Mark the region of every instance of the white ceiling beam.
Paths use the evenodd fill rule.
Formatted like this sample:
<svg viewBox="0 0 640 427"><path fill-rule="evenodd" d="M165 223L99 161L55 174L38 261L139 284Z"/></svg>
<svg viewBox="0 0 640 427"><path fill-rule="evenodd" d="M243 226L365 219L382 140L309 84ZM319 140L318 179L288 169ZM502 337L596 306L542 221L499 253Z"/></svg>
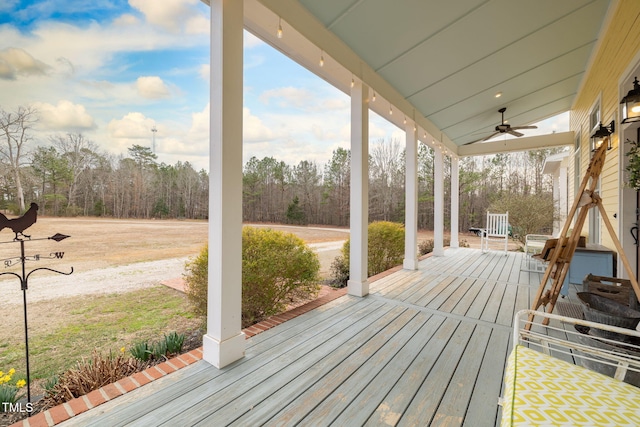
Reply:
<svg viewBox="0 0 640 427"><path fill-rule="evenodd" d="M574 131L568 132L561 132L545 135L509 139L490 142L470 144L458 148L458 153L459 157L490 155L499 153L525 151L573 145L574 141Z"/></svg>

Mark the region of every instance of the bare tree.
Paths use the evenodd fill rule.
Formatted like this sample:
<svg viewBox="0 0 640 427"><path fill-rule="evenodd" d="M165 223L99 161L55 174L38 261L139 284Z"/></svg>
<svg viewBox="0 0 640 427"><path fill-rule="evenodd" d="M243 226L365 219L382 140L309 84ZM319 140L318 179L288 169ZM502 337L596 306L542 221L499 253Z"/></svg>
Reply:
<svg viewBox="0 0 640 427"><path fill-rule="evenodd" d="M86 139L81 133L70 133L65 136L58 135L50 137L50 141L59 151L67 163L70 172L67 201L67 207L76 205L76 197L78 182L83 172L95 164L97 157L97 146L93 141Z"/></svg>
<svg viewBox="0 0 640 427"><path fill-rule="evenodd" d="M31 106L25 107L21 106L14 112L8 112L0 108L0 138L4 142L0 144L0 155L8 164L15 182L16 198L21 213L25 210L24 194L21 179L20 168L26 153L25 151L32 138L30 134L34 125L38 121L37 111Z"/></svg>
<svg viewBox="0 0 640 427"><path fill-rule="evenodd" d="M404 173L403 152L398 141L394 140L387 142L383 140L378 140L372 147L371 154L369 158L370 168L370 213L373 218L389 221L397 220L399 208L403 203L404 195Z"/></svg>

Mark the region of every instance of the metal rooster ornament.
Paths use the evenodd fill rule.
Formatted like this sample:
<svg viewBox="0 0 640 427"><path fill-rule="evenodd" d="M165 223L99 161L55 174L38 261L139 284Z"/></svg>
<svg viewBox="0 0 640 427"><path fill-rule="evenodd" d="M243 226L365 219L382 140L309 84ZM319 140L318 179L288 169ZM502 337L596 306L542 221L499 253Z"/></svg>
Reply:
<svg viewBox="0 0 640 427"><path fill-rule="evenodd" d="M20 218L8 219L4 214L0 213L0 231L6 228L10 228L15 234L15 240L19 240L19 235L26 238L30 239L31 235L25 235L23 232L37 221L38 204L32 202L29 208Z"/></svg>

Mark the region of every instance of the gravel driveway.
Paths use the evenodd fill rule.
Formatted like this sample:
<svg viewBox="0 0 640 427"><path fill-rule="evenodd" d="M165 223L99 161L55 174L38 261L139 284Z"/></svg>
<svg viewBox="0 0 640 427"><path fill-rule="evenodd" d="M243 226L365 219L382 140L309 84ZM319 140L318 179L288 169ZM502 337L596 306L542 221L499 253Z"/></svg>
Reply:
<svg viewBox="0 0 640 427"><path fill-rule="evenodd" d="M37 271L29 279L27 295L28 302L32 302L81 295L121 292L125 292L156 285L167 279L181 277L184 272L184 266L189 257L182 257L148 262L144 262L121 266L90 270L81 272L75 272L71 275L51 275L43 271L39 277ZM0 300L0 307L22 304L22 293L18 279L13 276L7 276L0 281L0 292L3 296Z"/></svg>

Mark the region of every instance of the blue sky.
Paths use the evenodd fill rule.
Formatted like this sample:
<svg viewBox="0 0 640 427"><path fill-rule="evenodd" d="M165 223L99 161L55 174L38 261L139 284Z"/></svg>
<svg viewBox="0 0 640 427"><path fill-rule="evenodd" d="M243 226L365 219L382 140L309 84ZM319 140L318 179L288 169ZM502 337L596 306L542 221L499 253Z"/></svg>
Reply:
<svg viewBox="0 0 640 427"><path fill-rule="evenodd" d="M50 135L80 132L98 144L101 149L114 155L125 154L132 144L151 146L153 125L157 128L156 151L159 161L171 164L187 160L197 168L208 169L209 59L209 8L199 0L47 0L36 1L2 0L0 8L0 107L9 112L21 105L34 105L40 113L40 120L35 137L36 142L45 143ZM295 165L301 160L314 160L321 164L329 159L334 149L349 146L349 100L347 96L305 70L250 34L245 33L244 93L244 158L271 156ZM372 141L403 139L401 131L373 113L369 136ZM560 131L568 128L568 117L550 124Z"/></svg>

